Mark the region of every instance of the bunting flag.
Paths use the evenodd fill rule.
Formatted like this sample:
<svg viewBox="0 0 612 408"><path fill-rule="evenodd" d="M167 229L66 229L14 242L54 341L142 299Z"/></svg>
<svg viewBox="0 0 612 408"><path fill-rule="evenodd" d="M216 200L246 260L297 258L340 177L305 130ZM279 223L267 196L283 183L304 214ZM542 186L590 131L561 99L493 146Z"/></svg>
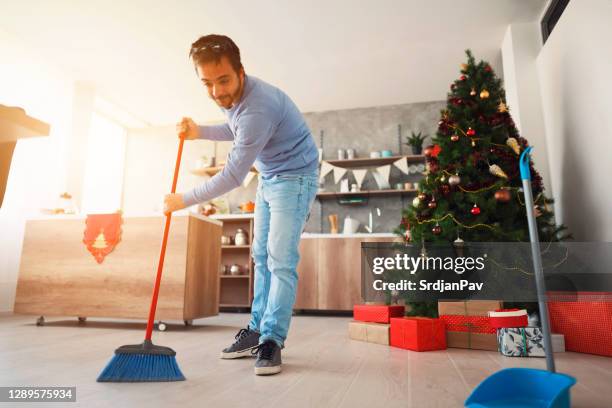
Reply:
<svg viewBox="0 0 612 408"><path fill-rule="evenodd" d="M391 165L381 166L376 168L372 173L380 189L390 189L389 181L389 177Z"/></svg>
<svg viewBox="0 0 612 408"><path fill-rule="evenodd" d="M347 170L348 169L339 167L333 166L334 182L336 184L340 181L347 172Z"/></svg>
<svg viewBox="0 0 612 408"><path fill-rule="evenodd" d="M247 187L256 175L256 173L251 171L250 170L243 181L243 186L246 187Z"/></svg>
<svg viewBox="0 0 612 408"><path fill-rule="evenodd" d="M323 180L327 174L333 170L334 166L325 161L322 161L321 163L321 167L320 172L319 181L323 181Z"/></svg>
<svg viewBox="0 0 612 408"><path fill-rule="evenodd" d="M408 169L407 158L403 157L404 158L399 159L392 164L405 174L408 175L409 173Z"/></svg>
<svg viewBox="0 0 612 408"><path fill-rule="evenodd" d="M88 214L85 223L85 228L83 242L86 246L87 250L92 254L98 264L101 264L106 256L111 252L121 240L122 231L121 226L123 222L121 212L109 214Z"/></svg>
<svg viewBox="0 0 612 408"><path fill-rule="evenodd" d="M360 189L362 188L362 186L363 182L368 170L366 169L353 169L352 172Z"/></svg>

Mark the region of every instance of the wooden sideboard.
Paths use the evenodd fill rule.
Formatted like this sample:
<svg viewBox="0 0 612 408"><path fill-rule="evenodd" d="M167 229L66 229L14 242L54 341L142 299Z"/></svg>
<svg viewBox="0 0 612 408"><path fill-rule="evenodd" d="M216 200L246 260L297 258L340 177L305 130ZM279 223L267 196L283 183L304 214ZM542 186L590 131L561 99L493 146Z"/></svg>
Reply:
<svg viewBox="0 0 612 408"><path fill-rule="evenodd" d="M300 259L298 267L299 282L294 309L315 310L334 310L345 311L352 310L354 304L362 302L361 289L361 242L393 242L396 238L390 237L378 237L327 236L321 233L321 236L302 238L300 244Z"/></svg>
<svg viewBox="0 0 612 408"><path fill-rule="evenodd" d="M147 319L157 267L165 220L163 216L147 217L123 217L121 240L111 253L99 265L83 243L86 218L29 220L26 225L14 311L18 313L44 316L105 317ZM188 216L172 216L156 315L156 320L182 320L187 324L190 320L219 314L219 277L221 222L199 215L193 214Z"/></svg>

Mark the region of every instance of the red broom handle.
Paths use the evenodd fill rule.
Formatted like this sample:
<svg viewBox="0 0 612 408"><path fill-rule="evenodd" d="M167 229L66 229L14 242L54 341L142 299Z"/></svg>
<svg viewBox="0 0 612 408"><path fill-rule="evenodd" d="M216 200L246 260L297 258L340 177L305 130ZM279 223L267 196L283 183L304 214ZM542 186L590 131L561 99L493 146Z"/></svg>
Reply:
<svg viewBox="0 0 612 408"><path fill-rule="evenodd" d="M166 216L166 220L160 254L153 294L146 331L145 340L151 340L154 323L154 319L156 310L159 292L162 274L164 260L169 231L171 220L171 211ZM173 180L172 184L171 193L175 194L178 177L182 153L184 141L183 135L181 135L176 161Z"/></svg>

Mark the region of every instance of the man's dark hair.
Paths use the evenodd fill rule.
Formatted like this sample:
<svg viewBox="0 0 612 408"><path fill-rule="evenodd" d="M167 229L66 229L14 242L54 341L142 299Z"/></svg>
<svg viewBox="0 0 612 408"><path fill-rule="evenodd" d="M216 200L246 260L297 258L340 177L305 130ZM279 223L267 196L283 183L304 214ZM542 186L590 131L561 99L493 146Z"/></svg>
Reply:
<svg viewBox="0 0 612 408"><path fill-rule="evenodd" d="M201 63L207 63L212 62L219 63L223 56L227 57L230 63L236 72L239 73L242 66L239 48L236 45L229 37L223 35L211 34L201 37L191 45L189 56L193 61L195 66Z"/></svg>

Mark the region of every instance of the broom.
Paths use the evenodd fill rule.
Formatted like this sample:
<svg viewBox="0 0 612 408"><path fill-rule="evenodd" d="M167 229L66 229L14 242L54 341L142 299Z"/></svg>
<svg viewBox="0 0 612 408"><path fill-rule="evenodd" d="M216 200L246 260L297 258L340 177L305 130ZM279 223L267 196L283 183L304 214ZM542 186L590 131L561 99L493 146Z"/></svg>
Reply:
<svg viewBox="0 0 612 408"><path fill-rule="evenodd" d="M113 357L96 380L99 382L148 382L179 381L186 380L176 361L176 352L168 347L154 345L151 340L165 254L171 218L171 211L166 216L165 226L157 272L144 342L140 344L126 345L117 348ZM175 193L183 147L184 139L181 134L171 192Z"/></svg>

